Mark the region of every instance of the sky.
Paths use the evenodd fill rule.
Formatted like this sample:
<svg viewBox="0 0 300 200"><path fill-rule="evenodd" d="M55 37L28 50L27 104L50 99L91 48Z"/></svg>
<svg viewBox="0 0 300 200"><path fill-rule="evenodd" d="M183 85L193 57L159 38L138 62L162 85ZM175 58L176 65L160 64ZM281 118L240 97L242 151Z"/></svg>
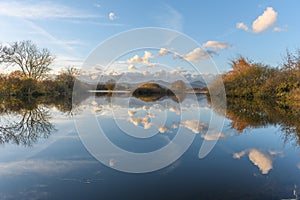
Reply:
<svg viewBox="0 0 300 200"><path fill-rule="evenodd" d="M200 48L212 52L211 57L221 73L230 70L230 60L234 59L241 55L254 61L276 67L280 65L287 49L293 51L300 47L300 28L299 23L300 15L299 11L300 1L294 0L284 0L265 1L261 0L243 1L232 0L222 1L211 0L191 1L156 0L148 1L131 0L125 1L109 0L50 0L46 1L30 0L0 0L0 42L5 45L15 41L31 40L39 46L47 48L56 56L56 61L51 67L56 70L70 66L80 67L97 46L113 36L132 29L148 27L158 27L170 29L183 34L197 42ZM131 57L126 57L128 66L127 70L131 71L137 69L130 61ZM187 58L196 48L181 54L181 58ZM147 54L144 50L136 54L141 58ZM148 51L152 56L155 52ZM181 67L174 65L174 69Z"/></svg>

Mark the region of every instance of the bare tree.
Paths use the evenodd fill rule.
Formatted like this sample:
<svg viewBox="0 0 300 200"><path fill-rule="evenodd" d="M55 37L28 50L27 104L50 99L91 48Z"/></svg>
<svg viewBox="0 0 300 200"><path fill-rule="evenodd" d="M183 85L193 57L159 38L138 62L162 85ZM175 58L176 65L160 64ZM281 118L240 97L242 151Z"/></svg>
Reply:
<svg viewBox="0 0 300 200"><path fill-rule="evenodd" d="M20 42L13 42L10 46L6 46L0 45L0 63L6 63L9 65L18 66L24 75L24 76L28 78L39 79L45 76L46 73L50 71L49 65L53 62L54 58L51 54L48 49L42 48L44 49L40 49L31 41L22 41Z"/></svg>
<svg viewBox="0 0 300 200"><path fill-rule="evenodd" d="M12 49L7 46L6 46L2 44L0 44L0 64L5 63L9 62L8 61L8 58L11 57L9 56L13 54Z"/></svg>

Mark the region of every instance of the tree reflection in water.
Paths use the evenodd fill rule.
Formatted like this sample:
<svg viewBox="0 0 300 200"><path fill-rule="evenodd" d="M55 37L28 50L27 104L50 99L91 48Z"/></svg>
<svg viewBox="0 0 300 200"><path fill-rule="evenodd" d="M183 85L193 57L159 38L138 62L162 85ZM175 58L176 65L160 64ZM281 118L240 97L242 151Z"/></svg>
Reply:
<svg viewBox="0 0 300 200"><path fill-rule="evenodd" d="M30 98L26 99L10 98L0 99L0 144L7 143L11 143L19 145L30 146L37 142L41 138L48 138L55 129L55 126L50 122L51 116L50 110L46 107L52 107L54 106L62 112L71 113L72 106L72 102L63 100L57 99Z"/></svg>
<svg viewBox="0 0 300 200"><path fill-rule="evenodd" d="M55 130L54 125L49 122L51 116L48 110L40 106L30 110L21 109L17 115L11 116L11 114L7 114L8 119L4 121L1 120L0 133L0 143L13 143L19 145L19 144L27 146L31 146L34 143L40 138L48 138L51 132ZM18 119L11 120L16 117Z"/></svg>
<svg viewBox="0 0 300 200"><path fill-rule="evenodd" d="M283 136L284 141L295 141L299 146L300 142L300 111L299 107L294 106L280 103L281 102L267 101L248 100L237 98L227 98L227 108L226 110L218 106L218 104L211 105L216 111L224 115L231 120L231 127L241 132L247 128L254 128L265 127L271 125L279 125L281 130L285 133Z"/></svg>

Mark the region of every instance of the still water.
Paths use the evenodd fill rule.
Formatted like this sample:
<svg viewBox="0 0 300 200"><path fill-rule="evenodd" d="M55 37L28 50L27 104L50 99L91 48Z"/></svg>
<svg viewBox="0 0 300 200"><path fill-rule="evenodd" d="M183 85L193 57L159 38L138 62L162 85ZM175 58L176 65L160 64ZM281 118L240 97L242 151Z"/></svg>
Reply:
<svg viewBox="0 0 300 200"><path fill-rule="evenodd" d="M141 98L129 97L125 94L113 96L102 95L89 97L83 100L71 111L70 106L60 103L36 102L32 105L16 101L8 102L2 102L0 124L0 199L161 199L297 199L300 192L300 154L298 141L299 121L291 110L283 110L253 102L239 102L238 107L235 102L229 102L227 113L220 109L210 104L205 95L197 95L197 104L191 103L189 95L180 100L168 97L156 98ZM104 165L92 156L82 141L82 132L78 133L74 121L84 119L89 115L93 115L107 136L114 144L127 151L138 153L152 152L165 146L174 139L179 129L185 134L191 134L195 137L191 145L183 155L172 164L162 169L147 173L125 173L112 169L120 163L119 159L112 158ZM220 132L212 131L206 135L212 114L225 118L225 124ZM210 153L204 158L199 159L199 150L204 141L214 141L219 139ZM91 129L92 125L86 120L84 126L89 134L94 134ZM200 117L196 119L192 113L196 110L200 110ZM136 130L133 135L128 134L129 130ZM184 111L187 115L186 119L181 118Z"/></svg>

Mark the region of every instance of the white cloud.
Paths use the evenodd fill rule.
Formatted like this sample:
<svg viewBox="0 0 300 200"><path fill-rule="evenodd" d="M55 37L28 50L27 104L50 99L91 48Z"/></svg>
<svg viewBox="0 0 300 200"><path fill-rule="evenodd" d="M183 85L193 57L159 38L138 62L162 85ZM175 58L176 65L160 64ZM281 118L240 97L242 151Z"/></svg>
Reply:
<svg viewBox="0 0 300 200"><path fill-rule="evenodd" d="M71 8L64 5L53 2L48 2L42 1L34 3L26 2L18 1L20 2L12 1L1 1L0 4L0 15L16 17L31 19L35 19L56 18L89 18L100 17L97 15L85 12L84 11Z"/></svg>
<svg viewBox="0 0 300 200"><path fill-rule="evenodd" d="M277 18L278 14L272 7L267 7L267 8L262 15L259 16L252 24L252 28L255 33L259 33L264 31L272 26L277 22Z"/></svg>
<svg viewBox="0 0 300 200"><path fill-rule="evenodd" d="M163 56L168 54L168 50L164 48L161 48L159 51L159 56Z"/></svg>
<svg viewBox="0 0 300 200"><path fill-rule="evenodd" d="M190 52L183 56L180 57L190 62L198 62L204 59L208 58L208 53L200 48L198 48L200 47L196 48ZM174 54L174 57L176 57L179 55Z"/></svg>
<svg viewBox="0 0 300 200"><path fill-rule="evenodd" d="M245 155L246 153L246 151L241 151L243 152L235 153L233 155L234 160L235 159L239 159Z"/></svg>
<svg viewBox="0 0 300 200"><path fill-rule="evenodd" d="M158 129L160 133L172 133L172 132L168 127L164 126L160 127L158 128L160 129Z"/></svg>
<svg viewBox="0 0 300 200"><path fill-rule="evenodd" d="M136 70L137 68L132 64L128 66L128 70Z"/></svg>
<svg viewBox="0 0 300 200"><path fill-rule="evenodd" d="M208 141L222 139L226 138L226 135L223 133L222 133L215 131L209 131L209 132L205 134L201 134L201 138L203 138L205 140L210 140Z"/></svg>
<svg viewBox="0 0 300 200"><path fill-rule="evenodd" d="M208 41L202 45L205 47L213 48L215 50L225 49L229 47L228 43L215 41Z"/></svg>
<svg viewBox="0 0 300 200"><path fill-rule="evenodd" d="M263 14L259 16L254 20L252 24L252 28L251 32L256 33L260 33L268 29L276 24L277 20L278 13L271 7L267 7ZM250 31L247 25L246 25L242 22L240 22L236 24L236 28L245 30L246 31ZM277 30L278 31L281 29L277 28L273 31Z"/></svg>
<svg viewBox="0 0 300 200"><path fill-rule="evenodd" d="M110 12L108 15L109 19L112 20L112 21L116 19L117 17L114 12Z"/></svg>
<svg viewBox="0 0 300 200"><path fill-rule="evenodd" d="M273 156L277 155L282 156L284 155L282 151L270 150L269 149L269 154Z"/></svg>
<svg viewBox="0 0 300 200"><path fill-rule="evenodd" d="M300 171L300 163L298 163L297 167Z"/></svg>
<svg viewBox="0 0 300 200"><path fill-rule="evenodd" d="M109 162L109 166L111 167L115 166L116 162L116 160L114 159L110 159Z"/></svg>
<svg viewBox="0 0 300 200"><path fill-rule="evenodd" d="M249 152L249 158L251 162L259 168L263 175L264 174L268 174L269 171L273 168L272 164L272 160L271 157L264 153L258 150L254 149L250 149Z"/></svg>
<svg viewBox="0 0 300 200"><path fill-rule="evenodd" d="M180 71L176 69L174 69L168 72L172 75L175 75L180 73Z"/></svg>
<svg viewBox="0 0 300 200"><path fill-rule="evenodd" d="M243 23L244 22L240 22L236 24L236 28L245 30L246 31L250 30L249 29L248 26Z"/></svg>
<svg viewBox="0 0 300 200"><path fill-rule="evenodd" d="M94 6L98 8L102 7L101 6L99 3L95 3Z"/></svg>
<svg viewBox="0 0 300 200"><path fill-rule="evenodd" d="M274 27L273 30L275 32L283 32L287 31L287 27L282 27L284 28L278 27Z"/></svg>
<svg viewBox="0 0 300 200"><path fill-rule="evenodd" d="M175 114L180 115L181 111L179 110L181 109L175 106L170 106L169 111L172 112L177 113Z"/></svg>
<svg viewBox="0 0 300 200"><path fill-rule="evenodd" d="M248 153L249 160L256 166L258 167L262 174L268 174L271 169L273 168L273 164L272 157L265 153L259 150L255 149L248 149L250 150L245 150L239 153L235 153L232 158L239 159L247 153Z"/></svg>
<svg viewBox="0 0 300 200"><path fill-rule="evenodd" d="M157 67L157 64L155 63L151 63L147 65L148 68L152 68Z"/></svg>
<svg viewBox="0 0 300 200"><path fill-rule="evenodd" d="M201 122L198 120L187 120L182 122L181 121L180 126L182 126L190 130L195 133L200 133L203 129L207 127L207 125L206 124Z"/></svg>
<svg viewBox="0 0 300 200"><path fill-rule="evenodd" d="M264 12L264 13L257 18L252 24L252 28L255 33L259 33L264 31L269 28L275 24L277 20L277 16L278 14L272 7L268 7Z"/></svg>
<svg viewBox="0 0 300 200"><path fill-rule="evenodd" d="M143 125L145 130L151 128L152 124L153 123L147 122L143 123Z"/></svg>
<svg viewBox="0 0 300 200"><path fill-rule="evenodd" d="M154 57L152 56L151 52L147 51L146 52L145 50L143 59L147 61L147 63L149 59Z"/></svg>
<svg viewBox="0 0 300 200"><path fill-rule="evenodd" d="M149 59L153 58L153 54L152 56L151 52L147 51L145 51L143 57L138 56L140 55L135 55L126 62L131 63L143 63L147 64L149 63Z"/></svg>
<svg viewBox="0 0 300 200"><path fill-rule="evenodd" d="M150 112L146 112L147 116L151 118L156 118L158 116L155 114Z"/></svg>
<svg viewBox="0 0 300 200"><path fill-rule="evenodd" d="M134 116L137 112L138 111L128 110L128 114L130 117Z"/></svg>
<svg viewBox="0 0 300 200"><path fill-rule="evenodd" d="M177 129L178 128L178 124L174 122L173 124L172 122L172 127L173 129Z"/></svg>
<svg viewBox="0 0 300 200"><path fill-rule="evenodd" d="M139 55L135 55L127 61L129 62L127 63L139 63L143 62L143 60Z"/></svg>
<svg viewBox="0 0 300 200"><path fill-rule="evenodd" d="M4 163L0 163L0 175L18 175L28 173L38 173L46 175L48 174L59 173L70 170L71 169L77 168L85 166L90 163L96 163L92 161L77 161L67 160L69 161L63 160L54 161L42 160L23 160L25 161L20 161Z"/></svg>
<svg viewBox="0 0 300 200"><path fill-rule="evenodd" d="M148 76L152 73L151 72L147 71L142 71L143 76Z"/></svg>
<svg viewBox="0 0 300 200"><path fill-rule="evenodd" d="M151 123L149 122L150 118L147 116L143 117L139 117L135 118L131 117L129 119L130 122L136 126L139 126L140 124L143 125L144 129L149 129L151 127Z"/></svg>

